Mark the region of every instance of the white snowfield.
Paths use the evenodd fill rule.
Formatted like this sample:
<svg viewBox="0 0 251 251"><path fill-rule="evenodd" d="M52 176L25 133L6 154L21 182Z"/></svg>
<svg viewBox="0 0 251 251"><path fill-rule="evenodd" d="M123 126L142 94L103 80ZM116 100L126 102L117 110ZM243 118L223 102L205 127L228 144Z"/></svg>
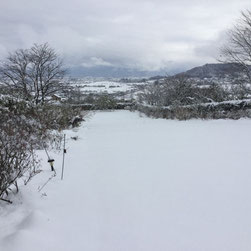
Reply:
<svg viewBox="0 0 251 251"><path fill-rule="evenodd" d="M151 82L142 82L124 83L117 81L92 81L94 80L88 81L83 80L79 80L76 82L71 83L72 86L80 88L81 92L85 94L110 94L114 94L132 92L136 92L137 90L137 86L141 85L145 85Z"/></svg>
<svg viewBox="0 0 251 251"><path fill-rule="evenodd" d="M7 251L208 251L251 251L251 120L244 119L236 121L228 120L209 121L195 120L181 122L141 117L138 113L132 113L128 111L117 111L115 112L98 112L74 132L67 132L67 150L65 172L65 178L61 182L59 173L39 194L37 190L51 175L44 155L43 172L35 177L29 185L21 187L21 193L15 197L13 205L0 204L0 251ZM56 170L60 173L62 155L53 155L56 161ZM80 138L76 141L69 138L75 134Z"/></svg>

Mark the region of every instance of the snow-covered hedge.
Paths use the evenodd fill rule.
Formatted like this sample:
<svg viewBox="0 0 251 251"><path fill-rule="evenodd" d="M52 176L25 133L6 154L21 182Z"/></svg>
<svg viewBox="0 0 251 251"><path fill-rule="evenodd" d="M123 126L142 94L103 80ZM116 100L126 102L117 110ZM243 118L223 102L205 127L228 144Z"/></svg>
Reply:
<svg viewBox="0 0 251 251"><path fill-rule="evenodd" d="M153 106L145 104L136 104L134 108L135 109L146 114L146 115L157 118L177 119L181 120L185 120L194 118L211 119L216 119L225 118L234 119L238 119L242 117L251 117L251 100L229 100L231 101L216 102L196 104L192 105L176 106Z"/></svg>
<svg viewBox="0 0 251 251"><path fill-rule="evenodd" d="M167 78L162 82L156 82L146 87L138 96L138 103L135 108L138 110L143 112L150 116L174 119L180 119L182 120L194 118L216 119L221 118L228 118L237 119L241 117L250 117L250 109L251 107L249 98L251 91L248 85L242 82L227 87L214 83L206 86L204 85L200 85L192 79L190 79L185 76L176 76Z"/></svg>

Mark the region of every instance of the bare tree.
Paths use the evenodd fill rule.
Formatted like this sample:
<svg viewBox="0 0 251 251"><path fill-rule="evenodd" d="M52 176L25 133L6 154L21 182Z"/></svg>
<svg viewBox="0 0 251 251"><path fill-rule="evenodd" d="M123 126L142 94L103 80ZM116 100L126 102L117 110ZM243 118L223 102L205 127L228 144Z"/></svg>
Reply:
<svg viewBox="0 0 251 251"><path fill-rule="evenodd" d="M0 66L0 81L4 83L21 94L24 99L29 100L33 100L36 104L40 103L44 103L46 98L52 94L62 89L63 85L60 81L65 73L62 61L57 54L54 49L50 48L48 44L46 43L40 45L34 44L30 49L24 50L18 50L13 53L10 53L4 62Z"/></svg>
<svg viewBox="0 0 251 251"><path fill-rule="evenodd" d="M48 44L37 45L35 44L30 50L30 58L31 66L29 74L29 77L34 86L36 104L40 101L44 102L46 97L54 93L62 88L60 84L60 80L63 76L65 72L63 68L63 64L61 59L59 59L54 49L50 48Z"/></svg>
<svg viewBox="0 0 251 251"><path fill-rule="evenodd" d="M9 55L3 63L2 61L0 68L0 72L1 82L2 82L8 86L10 86L13 88L26 99L29 99L32 90L30 88L28 76L29 55L29 51L20 49Z"/></svg>
<svg viewBox="0 0 251 251"><path fill-rule="evenodd" d="M251 62L251 10L246 11L241 13L241 17L234 26L228 33L228 40L225 46L221 47L221 57L220 61L230 63L235 63L241 68L251 82L251 70L250 66Z"/></svg>

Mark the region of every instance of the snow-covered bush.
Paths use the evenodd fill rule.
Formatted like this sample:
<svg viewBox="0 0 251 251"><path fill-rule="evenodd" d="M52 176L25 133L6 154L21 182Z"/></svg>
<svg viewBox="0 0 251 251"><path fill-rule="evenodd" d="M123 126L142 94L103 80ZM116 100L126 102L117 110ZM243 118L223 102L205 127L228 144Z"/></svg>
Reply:
<svg viewBox="0 0 251 251"><path fill-rule="evenodd" d="M231 84L225 85L221 85L213 82L209 84L204 84L197 80L195 83L195 80L180 76L178 77L168 77L163 83L155 82L154 84L148 85L145 88L140 94L139 100L142 103L159 106L180 106L185 105L200 104L212 102L220 102L232 100L241 100L250 98L251 90L250 85L249 85L241 80L234 80Z"/></svg>
<svg viewBox="0 0 251 251"><path fill-rule="evenodd" d="M181 76L177 77L173 77L167 78L163 83L158 83L158 82L146 87L143 93L141 93L139 99L140 103L135 108L150 116L156 117L176 119L184 120L194 118L214 119L223 118L230 118L235 119L243 117L250 117L251 103L244 99L248 97L250 91L248 87L242 83L238 85L236 84L227 88L213 83L208 86L199 85L192 80Z"/></svg>
<svg viewBox="0 0 251 251"><path fill-rule="evenodd" d="M4 199L5 196L8 195L8 191L13 184L18 188L16 180L21 177L29 169L35 171L36 167L32 165L36 162L33 161L34 156L33 149L34 143L35 143L33 138L31 124L22 117L16 116L12 113L1 111L0 118L0 183L0 199ZM33 175L31 170L30 175Z"/></svg>
<svg viewBox="0 0 251 251"><path fill-rule="evenodd" d="M110 95L99 95L97 99L95 101L95 108L99 110L114 109L116 108L117 104L116 100Z"/></svg>
<svg viewBox="0 0 251 251"><path fill-rule="evenodd" d="M246 98L250 97L251 91L249 86L241 81L237 81L236 83L231 86L229 92L231 96L231 99L235 100L248 99Z"/></svg>
<svg viewBox="0 0 251 251"><path fill-rule="evenodd" d="M78 116L82 118L83 114L83 113L80 108L71 106L66 104L64 105L52 105L48 104L46 105L38 106L29 111L29 115L33 118L37 120L43 127L44 132L45 131L50 130L54 130L61 131L61 130L69 128L69 126L72 126L72 122L75 117Z"/></svg>
<svg viewBox="0 0 251 251"><path fill-rule="evenodd" d="M194 118L207 119L238 119L244 117L251 118L251 101L235 100L237 101L229 101L209 103L198 104L181 106L172 106L162 107L145 105L141 104L138 104L133 108L145 114L150 117L171 119L186 120Z"/></svg>
<svg viewBox="0 0 251 251"><path fill-rule="evenodd" d="M196 104L200 103L215 102L220 102L228 99L228 94L227 90L216 84L212 84L208 87L202 87L195 84L193 80L192 80L182 76L178 77L173 77L167 78L164 82L160 83L157 82L151 85L146 86L144 92L140 94L139 100L144 103L151 105L160 106L176 106Z"/></svg>
<svg viewBox="0 0 251 251"><path fill-rule="evenodd" d="M16 180L26 173L28 176L25 183L37 173L37 162L34 150L50 146L59 147L61 142L61 136L60 131L67 128L72 125L73 121L80 112L78 108L73 109L67 105L41 105L35 106L28 102L4 95L4 96L0 97L0 199L6 199L9 189L15 186L18 188Z"/></svg>

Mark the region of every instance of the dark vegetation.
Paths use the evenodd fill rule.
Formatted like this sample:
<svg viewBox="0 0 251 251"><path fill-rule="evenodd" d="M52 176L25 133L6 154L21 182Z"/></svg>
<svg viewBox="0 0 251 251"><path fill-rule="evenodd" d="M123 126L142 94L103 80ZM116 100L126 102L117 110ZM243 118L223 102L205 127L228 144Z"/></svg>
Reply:
<svg viewBox="0 0 251 251"><path fill-rule="evenodd" d="M250 111L251 107L249 99L251 92L247 86L241 82L237 84L225 87L212 82L210 85L202 85L192 79L183 76L169 77L161 83L157 82L145 88L144 92L139 95L139 103L134 106L134 109L138 110L152 117L174 119L184 120L194 118L213 119L226 118L237 119L243 117L250 117L251 113Z"/></svg>
<svg viewBox="0 0 251 251"><path fill-rule="evenodd" d="M114 93L115 94L102 93L92 93L86 94L77 89L72 89L68 94L68 96L67 103L72 105L74 107L78 107L82 109L83 110L112 110L123 109L128 106L132 106L132 99L125 99L122 97L126 94L122 92Z"/></svg>
<svg viewBox="0 0 251 251"><path fill-rule="evenodd" d="M0 66L0 135L0 199L9 202L8 196L10 191L18 190L18 181L21 176L25 185L31 178L39 172L39 163L35 151L39 149L50 148L59 148L61 144L61 131L72 126L76 126L81 122L82 118L81 110L78 108L52 101L51 95L67 88L60 81L63 75L64 71L62 67L62 63L54 51L46 44L41 45L34 45L30 50L19 50L10 55Z"/></svg>

